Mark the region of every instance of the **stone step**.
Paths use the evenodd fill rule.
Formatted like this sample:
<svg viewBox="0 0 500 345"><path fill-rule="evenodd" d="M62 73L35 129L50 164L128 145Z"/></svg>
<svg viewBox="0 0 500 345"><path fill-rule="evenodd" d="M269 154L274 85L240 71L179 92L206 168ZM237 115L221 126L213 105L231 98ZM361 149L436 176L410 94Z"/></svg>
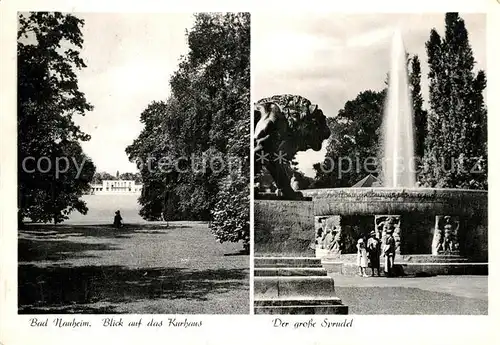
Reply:
<svg viewBox="0 0 500 345"><path fill-rule="evenodd" d="M254 297L256 300L261 299L280 299L287 298L314 299L324 297L330 298L335 297L334 281L331 277L327 276L254 276Z"/></svg>
<svg viewBox="0 0 500 345"><path fill-rule="evenodd" d="M322 267L320 258L312 257L254 257L254 268L261 268L274 267L272 268L281 267L305 267L309 268L314 267Z"/></svg>
<svg viewBox="0 0 500 345"><path fill-rule="evenodd" d="M488 263L459 262L445 263L424 263L396 262L395 266L400 268L402 272L407 275L421 274L434 275L488 275Z"/></svg>
<svg viewBox="0 0 500 345"><path fill-rule="evenodd" d="M343 269L344 265L342 262L336 261L322 261L322 265L328 275L339 275L343 274Z"/></svg>
<svg viewBox="0 0 500 345"><path fill-rule="evenodd" d="M273 267L267 267L263 268L254 268L254 276L326 276L327 274L326 270L321 267L279 267L281 268L276 267L272 268Z"/></svg>
<svg viewBox="0 0 500 345"><path fill-rule="evenodd" d="M294 298L272 299L254 299L254 314L299 314L303 315L312 314L326 315L335 314L348 314L348 307L342 304L340 299L336 297L332 297L328 298Z"/></svg>
<svg viewBox="0 0 500 345"><path fill-rule="evenodd" d="M348 306L344 305L329 305L307 306L299 306L287 306L265 307L254 307L254 314L259 315L267 314L268 315L336 315L348 315Z"/></svg>
<svg viewBox="0 0 500 345"><path fill-rule="evenodd" d="M405 256L397 259L398 262L405 263L466 263L471 261L465 257L457 256L439 256L431 257L433 256L428 257L414 256ZM381 256L381 260L383 259Z"/></svg>
<svg viewBox="0 0 500 345"><path fill-rule="evenodd" d="M270 299L260 298L254 300L254 306L282 306L301 305L305 306L318 305L342 305L341 299L337 297L328 297L306 298L301 298L293 297L291 298Z"/></svg>
<svg viewBox="0 0 500 345"><path fill-rule="evenodd" d="M420 254L405 254L401 255L397 254L396 257L396 261L400 262L417 263L431 263L435 262L440 263L465 262L469 262L470 260L462 256L458 255L442 255ZM328 255L323 257L322 260L325 261L335 260L347 263L356 263L357 259L357 254L342 254L339 258L335 258L329 259ZM383 262L384 257L380 256L381 262Z"/></svg>

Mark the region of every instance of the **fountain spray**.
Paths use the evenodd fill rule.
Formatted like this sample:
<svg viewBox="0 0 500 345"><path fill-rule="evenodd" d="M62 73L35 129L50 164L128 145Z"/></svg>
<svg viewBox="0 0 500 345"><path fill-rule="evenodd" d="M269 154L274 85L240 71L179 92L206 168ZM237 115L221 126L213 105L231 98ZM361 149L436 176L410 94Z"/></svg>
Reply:
<svg viewBox="0 0 500 345"><path fill-rule="evenodd" d="M384 121L383 148L384 152L382 165L385 187L415 187L414 136L414 130L412 102L408 79L408 75L406 55L401 32L396 30L392 38L391 61L391 67L389 75L389 82L384 113Z"/></svg>

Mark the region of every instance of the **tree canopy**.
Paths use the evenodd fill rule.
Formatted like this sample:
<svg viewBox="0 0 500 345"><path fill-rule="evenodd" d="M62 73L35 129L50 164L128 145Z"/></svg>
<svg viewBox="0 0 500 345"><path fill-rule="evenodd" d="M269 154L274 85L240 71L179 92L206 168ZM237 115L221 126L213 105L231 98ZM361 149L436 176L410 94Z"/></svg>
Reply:
<svg viewBox="0 0 500 345"><path fill-rule="evenodd" d="M369 90L361 92L354 100L346 102L344 108L340 110L336 117L327 119L332 133L328 141L327 152L324 162L315 164L316 178L315 187L350 187L369 173L376 174L379 170L377 159L379 155L379 142L385 96L386 90L377 92ZM367 162L366 168L363 162Z"/></svg>

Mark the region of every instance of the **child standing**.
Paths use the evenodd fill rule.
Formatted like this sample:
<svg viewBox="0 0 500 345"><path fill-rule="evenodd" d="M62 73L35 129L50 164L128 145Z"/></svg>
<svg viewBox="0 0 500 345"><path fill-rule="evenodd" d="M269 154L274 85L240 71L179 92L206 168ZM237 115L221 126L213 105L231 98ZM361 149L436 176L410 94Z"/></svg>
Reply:
<svg viewBox="0 0 500 345"><path fill-rule="evenodd" d="M367 252L365 243L363 238L360 238L357 243L357 262L359 269L359 275L365 277L369 277L366 273L367 263Z"/></svg>

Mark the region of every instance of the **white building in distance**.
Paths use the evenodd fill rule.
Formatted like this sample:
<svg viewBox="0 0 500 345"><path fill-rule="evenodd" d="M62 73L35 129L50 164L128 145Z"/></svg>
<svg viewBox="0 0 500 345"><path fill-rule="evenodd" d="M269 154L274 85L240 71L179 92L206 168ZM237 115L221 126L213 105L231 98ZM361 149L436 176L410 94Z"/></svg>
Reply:
<svg viewBox="0 0 500 345"><path fill-rule="evenodd" d="M91 184L91 189L90 194L97 195L109 194L107 195L115 194L140 194L142 190L143 186L142 184L136 184L134 180L103 180L101 184Z"/></svg>

